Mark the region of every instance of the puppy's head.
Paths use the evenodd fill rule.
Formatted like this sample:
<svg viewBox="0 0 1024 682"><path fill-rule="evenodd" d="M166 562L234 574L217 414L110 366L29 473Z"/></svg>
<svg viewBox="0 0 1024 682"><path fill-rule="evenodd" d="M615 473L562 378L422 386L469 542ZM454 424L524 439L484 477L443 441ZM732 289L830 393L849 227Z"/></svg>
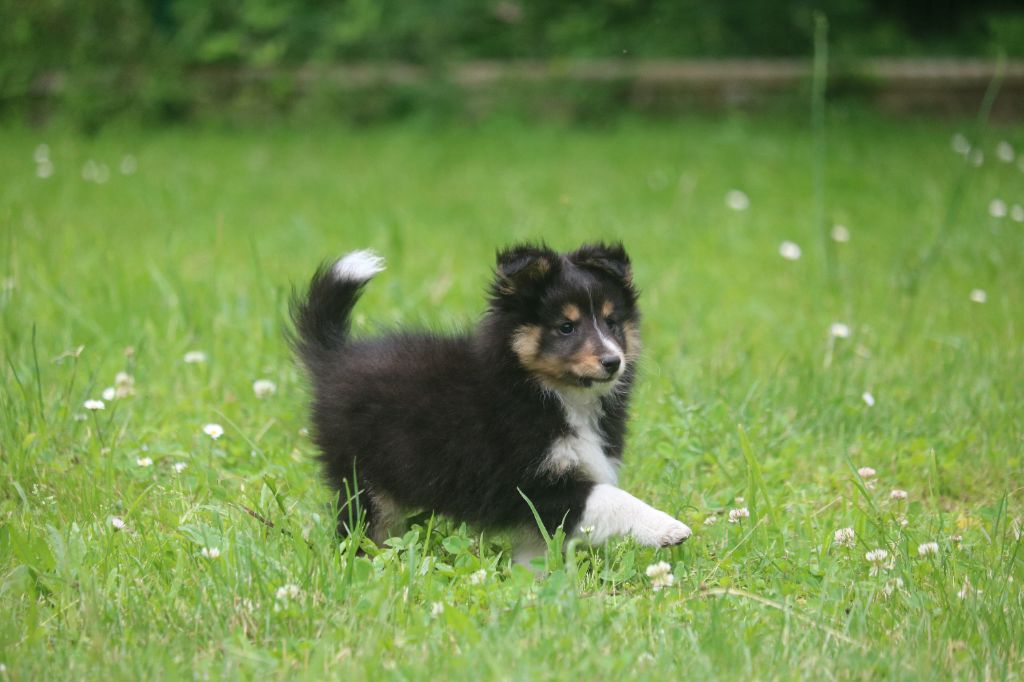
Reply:
<svg viewBox="0 0 1024 682"><path fill-rule="evenodd" d="M509 343L521 365L546 385L555 388L596 388L610 390L636 360L639 353L638 314L629 258L621 244L596 243L584 246L571 253L559 254L544 246L520 245L498 252L496 278L492 287L492 310L510 316L515 322Z"/></svg>

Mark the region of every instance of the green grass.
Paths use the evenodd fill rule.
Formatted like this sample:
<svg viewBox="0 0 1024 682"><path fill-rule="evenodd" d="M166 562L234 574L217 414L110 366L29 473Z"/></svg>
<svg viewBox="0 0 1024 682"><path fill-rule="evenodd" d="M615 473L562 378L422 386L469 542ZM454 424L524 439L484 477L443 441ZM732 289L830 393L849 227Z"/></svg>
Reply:
<svg viewBox="0 0 1024 682"><path fill-rule="evenodd" d="M811 134L803 122L731 118L592 130L533 128L212 131L110 132L92 140L57 131L0 131L2 390L0 401L0 658L10 679L98 678L595 679L854 679L1019 678L1024 672L1024 552L1013 522L1024 515L1024 335L1024 223L988 216L991 198L1024 205L1024 172L992 153L1001 138L1024 150L1024 128L995 129L979 140L986 162L975 169L949 148L956 126L836 114L829 122L827 220L850 228L849 244L825 243L814 221ZM357 334L397 322L448 329L477 319L495 248L519 238L543 238L562 249L593 238L622 238L633 256L644 309L645 350L622 486L690 524L696 535L681 547L657 552L622 542L552 554L543 578L509 564L507 539L435 518L362 558L337 539L306 435L305 384L282 339L288 293L320 260L357 247L374 247L390 261L358 307ZM121 370L134 375L135 395L84 411ZM655 593L643 569L660 559L671 563L676 585ZM112 168L105 184L83 181L80 170L89 158ZM54 177L36 179L33 151L49 143ZM866 551L887 548L893 566L872 577ZM749 211L729 211L723 197L735 187L750 195ZM965 189L948 227L934 243L962 173ZM777 252L783 239L800 243L804 257L787 262ZM276 381L277 393L258 400L251 383L260 377ZM833 532L855 528L855 547L836 546ZM751 518L733 525L725 517L733 507L748 506ZM828 340L834 321L850 325L851 338ZM856 475L861 465L878 469L872 489ZM124 154L137 157L136 174L118 172ZM226 428L216 442L201 430L210 421ZM204 365L182 362L193 348L208 354ZM937 541L938 554L920 559L918 545ZM975 287L988 292L984 305L968 299ZM893 488L909 491L906 503L888 499Z"/></svg>

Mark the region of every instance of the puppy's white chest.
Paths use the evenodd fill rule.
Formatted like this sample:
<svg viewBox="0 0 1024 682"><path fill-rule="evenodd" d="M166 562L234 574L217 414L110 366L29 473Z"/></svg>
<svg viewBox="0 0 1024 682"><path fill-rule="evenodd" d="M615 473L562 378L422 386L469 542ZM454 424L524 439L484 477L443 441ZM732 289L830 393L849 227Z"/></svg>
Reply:
<svg viewBox="0 0 1024 682"><path fill-rule="evenodd" d="M552 445L543 464L542 469L553 474L560 475L578 469L586 473L588 477L596 483L616 484L618 476L616 463L604 454L604 439L599 427L601 413L599 400L581 403L563 398L563 405L568 423L573 428L573 433L559 438Z"/></svg>

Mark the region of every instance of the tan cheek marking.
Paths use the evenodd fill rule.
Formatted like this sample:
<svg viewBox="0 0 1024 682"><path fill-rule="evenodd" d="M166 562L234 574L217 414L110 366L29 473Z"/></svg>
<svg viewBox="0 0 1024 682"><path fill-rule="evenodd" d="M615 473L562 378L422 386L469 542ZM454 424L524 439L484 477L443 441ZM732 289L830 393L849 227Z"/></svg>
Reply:
<svg viewBox="0 0 1024 682"><path fill-rule="evenodd" d="M626 341L625 353L627 362L633 362L639 357L642 347L642 343L640 338L639 331L635 323L631 322L626 322L623 326L623 331Z"/></svg>
<svg viewBox="0 0 1024 682"><path fill-rule="evenodd" d="M525 362L535 358L539 349L541 334L541 327L533 325L523 325L516 329L512 337L512 348L521 361Z"/></svg>
<svg viewBox="0 0 1024 682"><path fill-rule="evenodd" d="M578 322L581 318L581 312L578 306L570 303L565 305L562 310L563 315L569 320L573 322Z"/></svg>
<svg viewBox="0 0 1024 682"><path fill-rule="evenodd" d="M610 316L614 311L614 304L610 301L605 301L602 307L602 315L606 318Z"/></svg>

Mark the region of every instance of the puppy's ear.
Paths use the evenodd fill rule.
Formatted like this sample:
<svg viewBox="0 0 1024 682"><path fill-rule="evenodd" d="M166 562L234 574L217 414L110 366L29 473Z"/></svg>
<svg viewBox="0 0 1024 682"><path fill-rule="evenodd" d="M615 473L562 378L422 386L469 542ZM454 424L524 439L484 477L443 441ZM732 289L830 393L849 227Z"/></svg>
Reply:
<svg viewBox="0 0 1024 682"><path fill-rule="evenodd" d="M602 272L612 277L627 287L632 287L632 271L630 259L620 241L610 244L601 243L587 244L568 256L570 261L581 267Z"/></svg>
<svg viewBox="0 0 1024 682"><path fill-rule="evenodd" d="M521 244L498 251L493 291L498 296L513 296L527 294L533 291L550 275L557 269L559 262L559 255L544 245Z"/></svg>

